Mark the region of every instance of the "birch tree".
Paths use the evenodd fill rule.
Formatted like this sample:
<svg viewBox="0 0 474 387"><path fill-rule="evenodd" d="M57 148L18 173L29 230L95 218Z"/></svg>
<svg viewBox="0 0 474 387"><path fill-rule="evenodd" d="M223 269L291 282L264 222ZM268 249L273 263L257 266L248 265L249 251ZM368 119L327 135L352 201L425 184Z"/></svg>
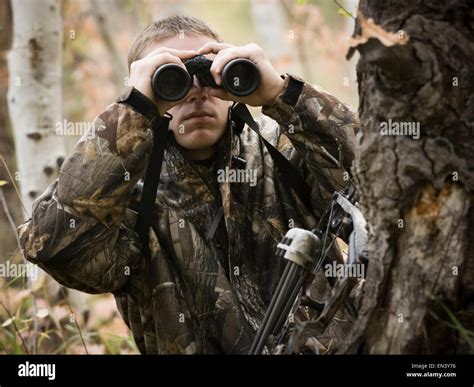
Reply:
<svg viewBox="0 0 474 387"><path fill-rule="evenodd" d="M60 167L66 156L66 142L61 130L62 118L62 52L63 34L59 0L24 0L12 2L13 26L13 43L8 58L9 77L8 106L11 123L13 130L18 170L15 176L20 185L22 200L27 218L31 213L33 202L58 175ZM67 296L70 303L83 314L87 308L83 293L68 289ZM43 272L37 284L46 282L52 302L59 297L60 286Z"/></svg>
<svg viewBox="0 0 474 387"><path fill-rule="evenodd" d="M7 87L6 81L0 76L0 172L0 180L9 181L9 177L8 172L3 164L4 161L9 166L13 165L14 153L13 140L9 128L6 93ZM4 1L0 3L0 69L6 69L6 52L10 49L12 33L10 1ZM2 210L0 210L0 241L0 263L9 258L10 253L14 251L17 246L17 242L11 226ZM8 184L2 188L5 199L8 203L18 203L18 199L15 196L15 191L12 184ZM14 218L19 220L21 216L18 206L13 206L9 209Z"/></svg>
<svg viewBox="0 0 474 387"><path fill-rule="evenodd" d="M55 130L62 117L61 77L62 71L62 44L63 38L59 4L58 0L24 0L12 2L13 23L14 33L12 47L8 57L9 76L8 105L11 122L13 128L18 170L15 177L20 183L22 199L26 210L30 216L33 201L56 178L66 154L65 138L57 135Z"/></svg>

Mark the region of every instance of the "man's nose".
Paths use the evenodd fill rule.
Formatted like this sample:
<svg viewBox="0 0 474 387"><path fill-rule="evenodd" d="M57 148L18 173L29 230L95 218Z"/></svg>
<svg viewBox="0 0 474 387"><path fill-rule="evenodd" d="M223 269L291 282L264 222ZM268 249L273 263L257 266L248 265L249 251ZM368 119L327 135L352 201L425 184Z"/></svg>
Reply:
<svg viewBox="0 0 474 387"><path fill-rule="evenodd" d="M195 75L193 78L193 85L191 91L191 92L188 98L188 102L198 102L196 101L205 102L208 98L208 87L202 87L197 77Z"/></svg>

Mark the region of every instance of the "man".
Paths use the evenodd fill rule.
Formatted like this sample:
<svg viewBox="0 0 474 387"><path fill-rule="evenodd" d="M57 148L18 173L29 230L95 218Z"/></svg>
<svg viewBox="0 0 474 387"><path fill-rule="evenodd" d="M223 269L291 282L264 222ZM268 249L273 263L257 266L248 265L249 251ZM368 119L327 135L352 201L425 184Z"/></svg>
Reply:
<svg viewBox="0 0 474 387"><path fill-rule="evenodd" d="M142 353L247 353L268 305L281 272L282 262L274 256L276 245L290 227L313 228L334 191L344 187L343 170L330 163L324 155L328 152L348 171L353 157L351 138L354 124L354 115L334 97L290 75L280 77L259 46L254 44L238 47L225 44L207 24L193 17L173 16L154 23L145 29L135 41L129 51L130 84L134 91L154 104L162 116L166 111L172 115L159 188L156 197L149 243L153 266L153 289L147 289L147 269L143 256L144 249L135 231L136 207L141 185L136 183L143 177L152 144L150 120L130 106L131 87L95 120L90 132L81 139L63 165L59 177L34 204L32 219L20 226L20 239L26 258L39 265L63 285L90 293L113 292L120 312L133 333L137 346ZM232 58L247 58L254 62L262 75L260 85L252 95L238 98L221 89L202 87L196 79L186 98L174 103L158 100L151 90L151 77L156 69L167 62L185 67L181 61L199 54L213 58L211 72L217 83L221 83L221 69ZM232 100L255 106L262 106L263 117L260 122L260 133L286 157L311 187L311 203L304 204L289 187L284 177L277 174L274 162L257 134L246 126L240 134L228 116ZM246 171L243 182L230 178L229 171ZM321 338L321 346L328 345L331 338ZM323 278L319 287L324 290L326 282Z"/></svg>

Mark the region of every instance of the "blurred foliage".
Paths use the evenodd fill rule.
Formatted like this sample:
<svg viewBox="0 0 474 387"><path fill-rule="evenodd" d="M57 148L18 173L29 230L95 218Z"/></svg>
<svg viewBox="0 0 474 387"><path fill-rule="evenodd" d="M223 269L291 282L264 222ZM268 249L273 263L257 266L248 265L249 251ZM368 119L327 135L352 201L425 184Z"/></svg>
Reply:
<svg viewBox="0 0 474 387"><path fill-rule="evenodd" d="M105 295L89 296L87 300L88 306L86 313L80 313L71 308L66 298L56 299L48 294L46 285L36 286L34 290L34 297L24 282L24 278L14 278L0 279L0 354L52 353L57 354L126 354L139 353L130 332L119 315L112 295Z"/></svg>

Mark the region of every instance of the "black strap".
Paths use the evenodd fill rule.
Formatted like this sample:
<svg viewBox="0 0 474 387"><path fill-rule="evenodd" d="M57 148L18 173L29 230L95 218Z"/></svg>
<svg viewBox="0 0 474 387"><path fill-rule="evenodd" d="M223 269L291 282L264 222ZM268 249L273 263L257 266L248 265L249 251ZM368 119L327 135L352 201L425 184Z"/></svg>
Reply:
<svg viewBox="0 0 474 387"><path fill-rule="evenodd" d="M118 103L124 103L132 107L136 111L141 114L149 120L152 121L156 118L159 118L159 112L155 104L147 97L139 91L133 87L126 87L123 91L118 99Z"/></svg>
<svg viewBox="0 0 474 387"><path fill-rule="evenodd" d="M224 213L223 211L222 204L214 217L212 222L207 231L206 236L207 240L211 240L213 239Z"/></svg>
<svg viewBox="0 0 474 387"><path fill-rule="evenodd" d="M149 242L149 229L151 225L153 212L153 207L155 202L161 171L168 132L169 122L172 117L166 113L162 118L158 117L153 120L153 144L145 175L142 195L138 210L138 217L135 229L139 235L144 247L146 256L150 259Z"/></svg>
<svg viewBox="0 0 474 387"><path fill-rule="evenodd" d="M310 196L311 190L295 167L274 147L260 134L258 125L252 117L246 105L239 103L232 108L232 118L236 123L238 125L246 124L259 135L272 158L276 166L280 176L284 177L294 191L308 208L311 208Z"/></svg>
<svg viewBox="0 0 474 387"><path fill-rule="evenodd" d="M288 86L282 96L282 100L288 104L292 106L295 106L303 89L305 83L303 80L297 79L292 76L289 76Z"/></svg>
<svg viewBox="0 0 474 387"><path fill-rule="evenodd" d="M166 113L164 116L160 117L158 109L152 101L134 87L126 87L117 101L120 103L127 104L150 121L153 137L152 149L146 170L145 175L141 199L139 204L138 213L135 229L139 236L143 246L145 256L148 262L151 257L151 253L149 249L149 228L151 227L153 208L155 201L159 182L170 121L173 117Z"/></svg>
<svg viewBox="0 0 474 387"><path fill-rule="evenodd" d="M153 209L160 177L169 126L169 121L173 118L168 113L161 118L154 104L134 88L128 88L118 101L127 104L150 120L152 125L153 137L152 149L145 175L142 195L138 210L138 216L135 228L142 242L147 261L151 260L151 253L149 249L149 230L152 221ZM232 107L231 116L238 126L246 124L259 135L274 161L280 176L284 177L294 191L307 207L311 208L310 203L310 189L294 166L259 133L258 125L252 117L246 105L238 103ZM223 212L219 211L208 231L208 237L212 238L222 217ZM299 95L299 91L295 89L289 96Z"/></svg>
<svg viewBox="0 0 474 387"><path fill-rule="evenodd" d="M159 112L153 102L135 88L131 87L125 89L117 102L126 104L130 106L149 120L151 125L153 140L151 154L146 169L141 199L138 208L138 214L135 229L139 236L142 245L146 268L146 278L148 282L147 289L150 297L156 283L157 269L157 265L153 264L149 242L149 233L152 221L153 210L158 188L168 133L169 125L172 116L167 113L160 117Z"/></svg>

